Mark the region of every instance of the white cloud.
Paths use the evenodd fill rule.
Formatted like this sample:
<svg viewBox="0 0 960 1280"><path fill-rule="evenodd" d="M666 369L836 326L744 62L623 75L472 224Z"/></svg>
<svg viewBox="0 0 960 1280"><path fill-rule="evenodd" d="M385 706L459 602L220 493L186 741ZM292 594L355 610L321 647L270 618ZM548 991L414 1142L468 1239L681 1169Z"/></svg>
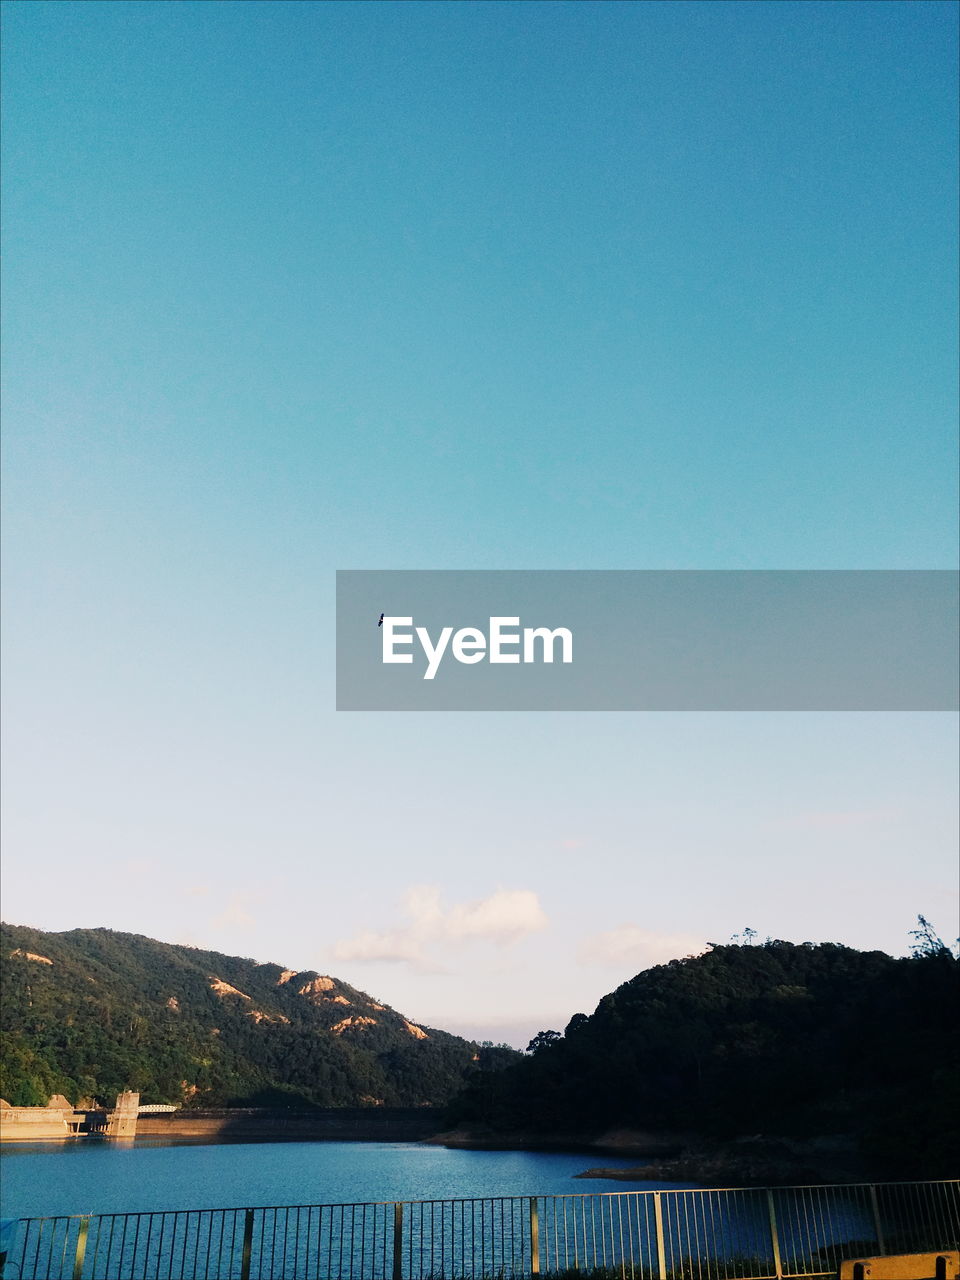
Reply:
<svg viewBox="0 0 960 1280"><path fill-rule="evenodd" d="M255 926L257 922L253 916L248 910L246 905L250 900L248 895L233 893L221 912L209 919L208 924L211 929L219 931L238 928L247 929Z"/></svg>
<svg viewBox="0 0 960 1280"><path fill-rule="evenodd" d="M420 942L412 936L411 932L401 930L379 933L363 929L352 938L335 943L334 954L338 960L395 963L410 963L420 967L428 967L427 957L423 954Z"/></svg>
<svg viewBox="0 0 960 1280"><path fill-rule="evenodd" d="M506 945L547 926L547 918L534 891L499 889L485 899L444 906L439 887L431 885L412 886L403 896L402 911L408 923L384 932L364 930L334 946L334 955L338 960L411 964L420 969L437 971L439 967L429 951L432 945L475 941Z"/></svg>
<svg viewBox="0 0 960 1280"><path fill-rule="evenodd" d="M445 921L446 936L450 938L478 938L501 943L506 943L546 927L547 921L536 894L528 890L499 890L487 898L474 903L453 906Z"/></svg>
<svg viewBox="0 0 960 1280"><path fill-rule="evenodd" d="M611 930L592 935L583 940L577 957L582 964L629 970L631 975L646 968L688 955L702 953L707 943L700 937L689 934L669 934L646 930L635 924L624 923Z"/></svg>

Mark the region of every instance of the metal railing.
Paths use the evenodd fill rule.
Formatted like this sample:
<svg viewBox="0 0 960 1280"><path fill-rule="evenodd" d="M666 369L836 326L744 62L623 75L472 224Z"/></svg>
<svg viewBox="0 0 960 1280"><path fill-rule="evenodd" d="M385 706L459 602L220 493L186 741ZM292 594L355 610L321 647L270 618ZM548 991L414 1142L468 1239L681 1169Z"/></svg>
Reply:
<svg viewBox="0 0 960 1280"><path fill-rule="evenodd" d="M949 1249L960 1247L960 1181L792 1187L640 1192L159 1212L22 1219L2 1277L35 1280L477 1280L579 1274L635 1280L792 1280L835 1275L843 1259L867 1255Z"/></svg>

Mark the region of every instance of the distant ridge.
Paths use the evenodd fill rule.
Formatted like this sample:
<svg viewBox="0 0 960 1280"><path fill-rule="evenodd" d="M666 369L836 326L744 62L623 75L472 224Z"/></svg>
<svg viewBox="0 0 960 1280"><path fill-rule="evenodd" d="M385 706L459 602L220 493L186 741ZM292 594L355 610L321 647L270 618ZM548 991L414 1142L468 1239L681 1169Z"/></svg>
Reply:
<svg viewBox="0 0 960 1280"><path fill-rule="evenodd" d="M477 1046L459 1037L418 1024L338 978L104 929L52 933L4 924L0 926L3 1026L0 1060L0 1094L14 1105L40 1105L57 1092L71 1099L110 1099L125 1087L139 1091L145 1103L175 1103L185 1107L238 1106L443 1106L462 1085L476 1062Z"/></svg>
<svg viewBox="0 0 960 1280"><path fill-rule="evenodd" d="M847 1149L874 1175L893 1178L954 1177L960 1145L960 1037L956 1036L960 962L921 918L912 956L899 958L828 943L798 944L772 939L753 945L711 945L706 953L646 969L601 999L593 1015L574 1014L563 1033L543 1030L531 1043L532 1054L501 1073L477 1076L451 1106L449 1119L469 1135L525 1134L530 1142L539 1135L666 1131L687 1136L681 1144L774 1141L784 1149L771 1159L795 1181L809 1177L783 1154L799 1150L812 1166L822 1158L813 1149ZM744 1176L745 1156L730 1160L707 1175L703 1159L656 1174L678 1178Z"/></svg>

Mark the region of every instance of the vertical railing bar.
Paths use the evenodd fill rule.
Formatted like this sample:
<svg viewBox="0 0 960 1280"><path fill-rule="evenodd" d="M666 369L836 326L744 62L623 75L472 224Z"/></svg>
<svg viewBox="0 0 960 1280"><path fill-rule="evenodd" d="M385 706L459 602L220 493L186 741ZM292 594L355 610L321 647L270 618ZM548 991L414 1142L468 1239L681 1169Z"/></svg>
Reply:
<svg viewBox="0 0 960 1280"><path fill-rule="evenodd" d="M511 1277L514 1273L515 1259L514 1199L510 1198L506 1203L507 1214L505 1224L509 1229L509 1243L510 1270ZM506 1267L507 1258L506 1245L506 1239L505 1237L503 1255L503 1266Z"/></svg>
<svg viewBox="0 0 960 1280"><path fill-rule="evenodd" d="M411 1212L411 1229L409 1237L409 1251L408 1272L410 1280L420 1280L422 1272L424 1233L424 1206L422 1201L417 1205L419 1217L418 1229L416 1233L419 1253L419 1266L415 1268L413 1250L414 1234Z"/></svg>
<svg viewBox="0 0 960 1280"><path fill-rule="evenodd" d="M751 1271L750 1260L750 1249L755 1244L756 1236L756 1231L753 1219L754 1202L750 1192L740 1191L737 1195L737 1205L739 1209L737 1213L737 1228L739 1232L740 1246L737 1250L740 1258L740 1275L744 1276L744 1280L748 1280Z"/></svg>
<svg viewBox="0 0 960 1280"><path fill-rule="evenodd" d="M471 1266L470 1273L472 1277L475 1274L476 1264L476 1201L471 1199Z"/></svg>
<svg viewBox="0 0 960 1280"><path fill-rule="evenodd" d="M179 1267L180 1276L174 1277L174 1270L175 1254L177 1250L177 1233L180 1223L180 1214L185 1211L175 1207L173 1214L173 1224L170 1230L170 1241L166 1248L166 1280L183 1280L183 1267Z"/></svg>
<svg viewBox="0 0 960 1280"><path fill-rule="evenodd" d="M571 1200L571 1207L573 1227L574 1251L574 1264L576 1269L580 1270L581 1261L585 1261L585 1242L583 1236L584 1221L583 1216L583 1201Z"/></svg>
<svg viewBox="0 0 960 1280"><path fill-rule="evenodd" d="M740 1252L740 1267L745 1280L757 1269L755 1265L751 1265L751 1261L758 1249L757 1218L757 1209L762 1215L764 1206L758 1204L754 1191L741 1191L740 1196L740 1218L743 1243Z"/></svg>
<svg viewBox="0 0 960 1280"><path fill-rule="evenodd" d="M126 1250L126 1243L128 1219L126 1215L121 1215L121 1220L120 1237L118 1249L119 1255L118 1259L117 1276L121 1273L123 1260ZM113 1240L116 1227L116 1215L113 1215L112 1222L110 1240L108 1251L108 1264L113 1252Z"/></svg>
<svg viewBox="0 0 960 1280"><path fill-rule="evenodd" d="M933 1189L930 1185L924 1187L922 1192L926 1208L926 1234L928 1239L940 1239L936 1199Z"/></svg>
<svg viewBox="0 0 960 1280"><path fill-rule="evenodd" d="M810 1256L811 1244L811 1225L809 1209L809 1197L805 1188L792 1192L792 1200L788 1200L788 1193L784 1190L774 1190L774 1198L778 1213L778 1224L790 1225L789 1233L785 1230L780 1230L781 1260L788 1275L805 1275L808 1270L806 1259Z"/></svg>
<svg viewBox="0 0 960 1280"><path fill-rule="evenodd" d="M214 1280L220 1274L221 1264L224 1260L224 1252L228 1253L229 1260L227 1264L229 1270L233 1272L233 1257L234 1237L237 1233L237 1212L235 1209L229 1216L234 1228L230 1232L229 1243L227 1237L227 1212L220 1216L220 1237L218 1241L218 1249L216 1249L216 1265L218 1269L214 1275Z"/></svg>
<svg viewBox="0 0 960 1280"><path fill-rule="evenodd" d="M361 1226L361 1247L360 1270L360 1280L366 1280L365 1273L366 1252L367 1238L367 1204L362 1205Z"/></svg>
<svg viewBox="0 0 960 1280"><path fill-rule="evenodd" d="M833 1265L836 1261L836 1249L832 1241L829 1220L829 1203L826 1193L822 1188L818 1188L817 1195L821 1225L821 1254L825 1254L831 1263L830 1270L838 1269Z"/></svg>
<svg viewBox="0 0 960 1280"><path fill-rule="evenodd" d="M161 1237L163 1228L163 1214L152 1210L147 1216L147 1233L143 1255L143 1276L147 1278L153 1251L156 1247L155 1238L156 1220L159 1216ZM153 1280L159 1280L159 1272L158 1270ZM159 1248L157 1254L157 1265L159 1268Z"/></svg>
<svg viewBox="0 0 960 1280"><path fill-rule="evenodd" d="M333 1227L333 1207L328 1205L327 1220L327 1272L328 1278L332 1273L333 1239L334 1228Z"/></svg>
<svg viewBox="0 0 960 1280"><path fill-rule="evenodd" d="M180 1211L174 1209L171 1238L168 1247L167 1271L166 1280L173 1280L173 1274L174 1252L177 1240L177 1230Z"/></svg>
<svg viewBox="0 0 960 1280"><path fill-rule="evenodd" d="M808 1191L804 1191L801 1196L804 1208L804 1220L806 1240L806 1251L803 1261L803 1271L806 1275L812 1270L813 1248L813 1227L811 1209L811 1199Z"/></svg>
<svg viewBox="0 0 960 1280"><path fill-rule="evenodd" d="M69 1240L70 1219L62 1216L53 1220L51 1231L49 1254L49 1259L53 1259L57 1236L58 1224L62 1222L62 1242L60 1248L60 1258L59 1271L63 1271L66 1264Z"/></svg>
<svg viewBox="0 0 960 1280"><path fill-rule="evenodd" d="M216 1269L213 1276L214 1280L222 1273L225 1252L232 1251L232 1243L228 1244L226 1226L228 1219L228 1214L224 1212L218 1216L219 1230L217 1245ZM229 1252L229 1261L227 1265L232 1271L232 1252ZM230 1215L235 1227L235 1213Z"/></svg>
<svg viewBox="0 0 960 1280"><path fill-rule="evenodd" d="M878 1251L879 1255L884 1255L886 1251L882 1226L878 1199L875 1185L871 1184L869 1188L869 1195L873 1213Z"/></svg>
<svg viewBox="0 0 960 1280"><path fill-rule="evenodd" d="M724 1191L724 1198L725 1210L733 1246L733 1256L725 1270L731 1273L735 1277L742 1277L744 1273L744 1263L743 1259L744 1251L742 1205L735 1191Z"/></svg>
<svg viewBox="0 0 960 1280"><path fill-rule="evenodd" d="M185 1277L186 1267L186 1253L188 1240L192 1221L194 1215L189 1211L184 1213L184 1228L182 1236L182 1244L179 1269L182 1277Z"/></svg>
<svg viewBox="0 0 960 1280"><path fill-rule="evenodd" d="M824 1190L822 1194L824 1208L825 1230L825 1243L829 1253L831 1264L831 1269L839 1267L839 1244L836 1239L835 1208L835 1198L830 1191Z"/></svg>
<svg viewBox="0 0 960 1280"><path fill-rule="evenodd" d="M360 1269L360 1277L362 1277L364 1252L363 1228L365 1224L362 1205L351 1205L350 1220L349 1280L354 1280L358 1253L359 1252ZM358 1223L360 1224L359 1237L359 1251L357 1246L358 1236Z"/></svg>
<svg viewBox="0 0 960 1280"><path fill-rule="evenodd" d="M941 1223L939 1215L939 1204L933 1184L928 1184L922 1191L927 1202L928 1222L929 1231L928 1238L942 1241ZM938 1244L938 1248L944 1247Z"/></svg>
<svg viewBox="0 0 960 1280"><path fill-rule="evenodd" d="M135 1224L134 1235L131 1252L132 1256L132 1264L137 1264L142 1219L142 1215L138 1214L134 1218ZM131 1276L136 1275L135 1271L131 1270Z"/></svg>
<svg viewBox="0 0 960 1280"><path fill-rule="evenodd" d="M205 1280L209 1264L210 1237L212 1232L212 1224L209 1220L210 1214L199 1213L197 1217L197 1238L196 1242L197 1258L194 1267L192 1280ZM205 1219L207 1227L205 1242L206 1248L204 1262L204 1270L202 1278L198 1270L200 1262L201 1236L203 1226Z"/></svg>
<svg viewBox="0 0 960 1280"><path fill-rule="evenodd" d="M352 1207L346 1206L341 1210L341 1234L339 1264L339 1272L340 1280L344 1280L344 1257L346 1254L346 1277L352 1276L353 1260L353 1216ZM348 1208L350 1209L348 1222Z"/></svg>
<svg viewBox="0 0 960 1280"><path fill-rule="evenodd" d="M402 1213L402 1204L397 1201L394 1205L394 1231L392 1280L402 1280L402 1236L403 1232Z"/></svg>
<svg viewBox="0 0 960 1280"><path fill-rule="evenodd" d="M922 1200L919 1191L916 1187L911 1187L909 1193L909 1197L912 1203L913 1209L913 1220L911 1226L911 1242L916 1241L922 1238L923 1212Z"/></svg>
<svg viewBox="0 0 960 1280"><path fill-rule="evenodd" d="M200 1215L192 1212L188 1217L187 1228L184 1233L184 1243L181 1262L181 1270L185 1280L196 1280L196 1270L200 1252ZM191 1274L189 1279L186 1274L186 1259L190 1233L192 1229L194 1236L194 1243L191 1255Z"/></svg>
<svg viewBox="0 0 960 1280"><path fill-rule="evenodd" d="M623 1196L617 1196L617 1228L620 1233L620 1272L622 1280L626 1280L627 1270L627 1252L623 1245Z"/></svg>
<svg viewBox="0 0 960 1280"><path fill-rule="evenodd" d="M157 1246L155 1275L154 1280L161 1280L160 1271L163 1254L163 1247L166 1225L166 1213L161 1213L159 1216L160 1231Z"/></svg>
<svg viewBox="0 0 960 1280"><path fill-rule="evenodd" d="M717 1246L717 1234L715 1214L715 1197L711 1195L707 1201L709 1213L709 1225L710 1245L708 1251L707 1275L709 1280L719 1280L720 1273L719 1264L721 1253ZM704 1228L706 1233L707 1229L706 1218ZM714 1277L714 1269L716 1269L716 1277Z"/></svg>
<svg viewBox="0 0 960 1280"><path fill-rule="evenodd" d="M39 1257L39 1253L44 1233L44 1225L42 1221L37 1224L36 1243L33 1262L33 1270L36 1271ZM25 1240L23 1255L24 1263L26 1260L26 1250L27 1246Z"/></svg>
<svg viewBox="0 0 960 1280"><path fill-rule="evenodd" d="M106 1223L103 1215L97 1215L94 1224L93 1250L90 1258L91 1270L94 1275L96 1274L98 1256L101 1242L101 1238L106 1232ZM88 1253L89 1251L90 1242L88 1235Z"/></svg>
<svg viewBox="0 0 960 1280"><path fill-rule="evenodd" d="M607 1198L601 1202L600 1209L601 1235L601 1264L605 1270L607 1266L607 1226L609 1220L611 1258L613 1246L613 1204L611 1198Z"/></svg>
<svg viewBox="0 0 960 1280"><path fill-rule="evenodd" d="M565 1197L562 1204L563 1212L563 1227L564 1249L564 1265L569 1267L569 1237L567 1221L567 1201Z"/></svg>
<svg viewBox="0 0 960 1280"><path fill-rule="evenodd" d="M775 1273L778 1280L782 1280L783 1273L778 1226L773 1191L768 1188L766 1194Z"/></svg>
<svg viewBox="0 0 960 1280"><path fill-rule="evenodd" d="M81 1218L78 1230L73 1271L73 1280L82 1280L82 1274L90 1219L89 1215Z"/></svg>
<svg viewBox="0 0 960 1280"><path fill-rule="evenodd" d="M253 1211L250 1207L243 1211L243 1232L241 1246L241 1261L240 1280L250 1280L252 1265L253 1219ZM234 1241L236 1233L234 1229ZM231 1271L232 1269L232 1257L231 1259Z"/></svg>
<svg viewBox="0 0 960 1280"><path fill-rule="evenodd" d="M559 1239L559 1217L558 1213L557 1196L551 1197L552 1205L552 1215L554 1234L554 1251L552 1261L552 1265L547 1269L552 1270L559 1269L560 1250Z"/></svg>
<svg viewBox="0 0 960 1280"><path fill-rule="evenodd" d="M639 1223L640 1201L638 1197L632 1196L627 1200L628 1218L628 1231L630 1246L630 1268L631 1280L637 1280L636 1273L638 1261L640 1264L642 1276L642 1258L640 1254L640 1227Z"/></svg>
<svg viewBox="0 0 960 1280"><path fill-rule="evenodd" d="M61 1256L59 1269L61 1273L65 1270L69 1242L70 1218L63 1218L63 1240L61 1248ZM51 1257L52 1255L52 1245L55 1238L53 1235L51 1245Z"/></svg>
<svg viewBox="0 0 960 1280"><path fill-rule="evenodd" d="M658 1190L654 1195L654 1208L657 1251L658 1273L659 1280L667 1280L667 1269L665 1253L663 1219L661 1199L661 1194Z"/></svg>
<svg viewBox="0 0 960 1280"><path fill-rule="evenodd" d="M822 1232L819 1213L819 1200L817 1188L810 1188L806 1192L810 1210L811 1234L811 1239L808 1257L807 1274L813 1273L816 1268L816 1256L822 1248Z"/></svg>
<svg viewBox="0 0 960 1280"><path fill-rule="evenodd" d="M217 1280L222 1271L222 1265L224 1261L224 1255L228 1248L226 1226L229 1215L225 1212L217 1216L219 1230L217 1241L217 1255L213 1280Z"/></svg>
<svg viewBox="0 0 960 1280"><path fill-rule="evenodd" d="M500 1198L500 1271L503 1271L503 1263L506 1262L507 1255L504 1246L507 1242L504 1238L503 1211L503 1202ZM494 1261L492 1265L497 1266L497 1254L494 1253Z"/></svg>
<svg viewBox="0 0 960 1280"><path fill-rule="evenodd" d="M512 1277L515 1273L516 1257L516 1241L515 1214L516 1204L515 1200L512 1196L508 1202L509 1209L507 1219L509 1226L510 1268L510 1274ZM506 1255L504 1255L504 1263L506 1263Z"/></svg>

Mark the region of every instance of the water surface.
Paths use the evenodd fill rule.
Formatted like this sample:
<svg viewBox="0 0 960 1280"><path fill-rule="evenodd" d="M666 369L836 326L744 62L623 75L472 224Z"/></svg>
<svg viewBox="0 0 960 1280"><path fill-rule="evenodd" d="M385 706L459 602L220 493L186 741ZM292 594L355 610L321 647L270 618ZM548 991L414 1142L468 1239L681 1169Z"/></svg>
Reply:
<svg viewBox="0 0 960 1280"><path fill-rule="evenodd" d="M575 1179L575 1175L592 1166L627 1167L634 1161L595 1153L454 1150L420 1143L300 1142L173 1145L164 1140L139 1139L133 1144L77 1141L53 1144L6 1144L2 1150L2 1217L17 1217L158 1210L485 1197L637 1190L698 1185L693 1183L616 1182L600 1179Z"/></svg>

